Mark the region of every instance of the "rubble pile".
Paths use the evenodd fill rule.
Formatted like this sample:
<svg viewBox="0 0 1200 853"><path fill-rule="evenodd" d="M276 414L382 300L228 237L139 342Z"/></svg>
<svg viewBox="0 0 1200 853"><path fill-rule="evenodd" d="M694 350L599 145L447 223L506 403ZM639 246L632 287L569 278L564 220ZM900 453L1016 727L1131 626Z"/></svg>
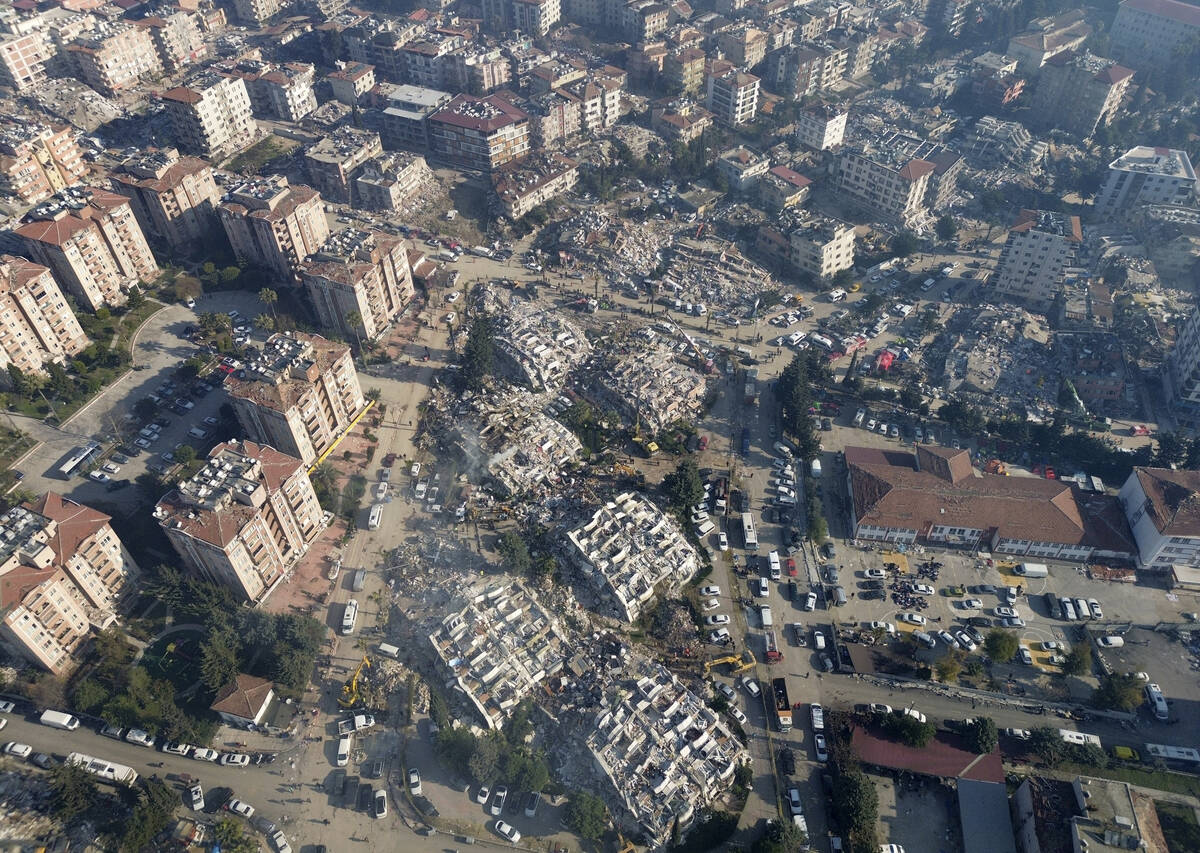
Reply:
<svg viewBox="0 0 1200 853"><path fill-rule="evenodd" d="M33 777L13 772L0 773L0 840L22 841L48 837L56 831L56 824L47 814L49 808L50 792L47 785L43 784L45 777Z"/></svg>

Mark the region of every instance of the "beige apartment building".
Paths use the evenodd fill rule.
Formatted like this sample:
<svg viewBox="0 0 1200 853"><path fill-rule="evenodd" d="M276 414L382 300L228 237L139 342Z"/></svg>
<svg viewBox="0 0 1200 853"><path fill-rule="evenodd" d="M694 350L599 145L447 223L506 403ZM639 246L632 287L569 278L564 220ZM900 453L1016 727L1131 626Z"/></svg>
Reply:
<svg viewBox="0 0 1200 853"><path fill-rule="evenodd" d="M428 118L432 152L450 161L466 168L488 172L529 153L531 130L528 115L498 95L481 98L460 94Z"/></svg>
<svg viewBox="0 0 1200 853"><path fill-rule="evenodd" d="M353 106L375 86L376 78L374 66L359 62L337 62L337 69L325 76L335 99L342 103Z"/></svg>
<svg viewBox="0 0 1200 853"><path fill-rule="evenodd" d="M0 642L11 652L56 675L69 672L77 662L74 656L83 649L92 629L103 629L116 621L118 608L132 591L140 570L109 524L110 517L51 492L34 501L11 509L0 517Z"/></svg>
<svg viewBox="0 0 1200 853"><path fill-rule="evenodd" d="M260 264L272 270L282 279L292 280L296 270L304 259L318 250L330 234L320 193L304 185L290 186L284 176L251 179L229 188L228 200L218 206L218 215L236 255Z"/></svg>
<svg viewBox="0 0 1200 853"><path fill-rule="evenodd" d="M711 64L707 76L707 89L706 106L717 122L734 128L752 122L757 114L760 80L756 76L733 69L727 62L720 61Z"/></svg>
<svg viewBox="0 0 1200 853"><path fill-rule="evenodd" d="M144 30L150 35L163 68L169 73L176 73L207 56L208 50L195 17L189 12L181 10L165 16L154 15L143 18L135 22L136 26Z"/></svg>
<svg viewBox="0 0 1200 853"><path fill-rule="evenodd" d="M934 163L919 159L910 159L897 151L883 149L870 151L848 149L843 151L838 160L837 185L842 194L862 207L908 228L921 228L930 217L925 201L929 182L936 168Z"/></svg>
<svg viewBox="0 0 1200 853"><path fill-rule="evenodd" d="M347 229L330 237L322 249L301 266L300 279L320 324L346 338L362 342L373 340L383 333L413 299L414 291L406 246L401 238L375 232Z"/></svg>
<svg viewBox="0 0 1200 853"><path fill-rule="evenodd" d="M233 0L232 5L237 19L243 24L258 27L280 12L285 5L289 5L287 0Z"/></svg>
<svg viewBox="0 0 1200 853"><path fill-rule="evenodd" d="M28 373L42 373L47 362L63 364L87 347L90 343L48 268L19 257L0 254L0 370L11 364Z"/></svg>
<svg viewBox="0 0 1200 853"><path fill-rule="evenodd" d="M289 568L304 554L323 529L322 512L302 460L255 442L231 440L213 447L205 467L159 501L153 514L188 570L205 579L227 587L246 602L260 604L285 577Z"/></svg>
<svg viewBox="0 0 1200 853"><path fill-rule="evenodd" d="M214 67L220 74L244 81L249 97L253 114L261 118L297 122L318 108L313 87L316 71L312 64L300 62L271 63L262 60L260 51L253 51L238 59L219 63Z"/></svg>
<svg viewBox="0 0 1200 853"><path fill-rule="evenodd" d="M854 228L846 222L821 217L809 220L789 233L789 253L793 266L819 280L828 280L839 271L852 268L854 261Z"/></svg>
<svg viewBox="0 0 1200 853"><path fill-rule="evenodd" d="M185 249L203 244L216 226L216 209L222 195L214 180L212 168L207 161L193 157L181 157L176 149L149 149L134 155L109 175L113 190L130 198L134 212L146 235L151 239L176 249Z"/></svg>
<svg viewBox="0 0 1200 853"><path fill-rule="evenodd" d="M1111 124L1128 93L1135 72L1108 59L1083 51L1064 51L1047 60L1034 91L1031 107L1032 123L1045 128L1060 128L1084 138L1090 138L1099 126Z"/></svg>
<svg viewBox="0 0 1200 853"><path fill-rule="evenodd" d="M250 98L243 80L206 72L191 80L187 85L169 90L162 95L178 144L187 152L216 159L238 151L252 143L260 133L252 115Z"/></svg>
<svg viewBox="0 0 1200 853"><path fill-rule="evenodd" d="M75 65L81 80L105 95L114 96L133 88L142 82L160 77L163 73L163 67L153 40L147 30L125 23L101 25L68 47L66 51Z"/></svg>
<svg viewBox="0 0 1200 853"><path fill-rule="evenodd" d="M568 191L578 182L578 162L554 152L538 152L528 157L505 165L493 174L493 188L505 216L514 221L521 218L535 208Z"/></svg>
<svg viewBox="0 0 1200 853"><path fill-rule="evenodd" d="M707 55L704 50L694 47L689 47L674 50L667 54L663 61L662 72L669 88L684 94L696 94L704 85L704 77Z"/></svg>
<svg viewBox="0 0 1200 853"><path fill-rule="evenodd" d="M367 162L383 155L383 147L378 133L349 126L342 126L324 136L305 151L305 161L309 175L315 188L321 193L322 197L336 202L351 203L354 174Z"/></svg>
<svg viewBox="0 0 1200 853"><path fill-rule="evenodd" d="M36 203L67 187L84 181L88 174L88 168L71 127L64 125L48 126L23 118L12 118L0 126L0 191L25 203Z"/></svg>
<svg viewBox="0 0 1200 853"><path fill-rule="evenodd" d="M35 260L51 268L55 276L83 306L93 311L105 305L124 304L126 291L140 282L154 281L160 271L127 197L98 188L74 187L63 191L28 214L25 223L14 230Z"/></svg>
<svg viewBox="0 0 1200 853"><path fill-rule="evenodd" d="M367 210L392 211L399 209L417 193L425 180L432 178L432 173L423 156L408 152L391 152L364 165L354 180L354 189L359 207Z"/></svg>
<svg viewBox="0 0 1200 853"><path fill-rule="evenodd" d="M561 16L560 0L512 0L511 12L512 16L512 26L528 36L539 37L547 35L559 21Z"/></svg>
<svg viewBox="0 0 1200 853"><path fill-rule="evenodd" d="M1073 257L1076 247L1083 243L1079 217L1048 211L1022 210L1015 224L1011 227L993 277L993 287L998 296L1027 305L1035 310L1044 311L1051 306L1062 287L1064 270Z"/></svg>
<svg viewBox="0 0 1200 853"><path fill-rule="evenodd" d="M349 347L316 335L294 332L273 335L264 345L260 354L246 368L246 379L230 379L226 386L239 421L251 439L277 448L311 465L335 444L363 411L365 403ZM394 273L397 261L389 257Z"/></svg>
<svg viewBox="0 0 1200 853"><path fill-rule="evenodd" d="M28 32L7 32L0 35L0 85L7 86L19 92L24 92L47 80L46 67L54 56L55 50L47 33L39 30Z"/></svg>

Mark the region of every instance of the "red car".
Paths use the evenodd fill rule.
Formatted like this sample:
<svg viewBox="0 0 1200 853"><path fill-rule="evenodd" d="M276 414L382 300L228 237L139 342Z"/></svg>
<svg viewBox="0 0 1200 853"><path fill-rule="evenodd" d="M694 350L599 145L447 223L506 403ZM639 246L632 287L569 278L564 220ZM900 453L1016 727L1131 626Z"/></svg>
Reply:
<svg viewBox="0 0 1200 853"><path fill-rule="evenodd" d="M389 453L383 458L382 463L383 467L387 468L391 468L395 462L397 457L396 453Z"/></svg>
<svg viewBox="0 0 1200 853"><path fill-rule="evenodd" d="M703 451L707 448L708 442L708 436L700 436L698 444L699 451Z"/></svg>
<svg viewBox="0 0 1200 853"><path fill-rule="evenodd" d="M793 558L788 558L786 562L786 571L788 576L795 577L798 573L796 562Z"/></svg>
<svg viewBox="0 0 1200 853"><path fill-rule="evenodd" d="M1052 480L1056 479L1056 473L1054 467L1046 466L1044 473L1045 478Z"/></svg>

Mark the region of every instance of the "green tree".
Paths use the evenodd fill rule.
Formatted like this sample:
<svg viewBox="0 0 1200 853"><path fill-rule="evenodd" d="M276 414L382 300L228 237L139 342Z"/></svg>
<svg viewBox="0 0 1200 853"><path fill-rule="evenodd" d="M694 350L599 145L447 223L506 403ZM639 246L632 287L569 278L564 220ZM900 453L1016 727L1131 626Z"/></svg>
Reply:
<svg viewBox="0 0 1200 853"><path fill-rule="evenodd" d="M231 818L223 818L215 825L214 836L220 844L222 851L229 851L229 853L256 853L260 848L256 839L246 834L245 827L239 822Z"/></svg>
<svg viewBox="0 0 1200 853"><path fill-rule="evenodd" d="M990 754L998 746L998 732L995 722L989 717L981 716L976 718L964 728L963 734L969 747L974 751L980 754Z"/></svg>
<svg viewBox="0 0 1200 853"><path fill-rule="evenodd" d="M751 848L751 853L791 853L802 849L808 840L806 835L794 823L774 821L768 826L763 834L755 842Z"/></svg>
<svg viewBox="0 0 1200 853"><path fill-rule="evenodd" d="M146 298L139 287L135 286L130 289L127 295L126 308L132 311L140 308L146 303Z"/></svg>
<svg viewBox="0 0 1200 853"><path fill-rule="evenodd" d="M961 650L952 650L940 659L934 667L939 680L944 683L949 683L955 680L961 672L964 663L965 657Z"/></svg>
<svg viewBox="0 0 1200 853"><path fill-rule="evenodd" d="M481 391L494 370L494 326L491 318L483 314L479 314L472 320L461 360L461 382L466 390Z"/></svg>
<svg viewBox="0 0 1200 853"><path fill-rule="evenodd" d="M501 534L497 543L497 550L507 570L520 575L527 575L532 567L532 559L525 541L517 532L509 530Z"/></svg>
<svg viewBox="0 0 1200 853"><path fill-rule="evenodd" d="M549 783L549 771L545 761L541 755L523 748L510 748L503 756L502 762L505 780L517 790L536 791L543 789Z"/></svg>
<svg viewBox="0 0 1200 853"><path fill-rule="evenodd" d="M987 634L984 645L988 655L992 660L1003 663L1011 660L1017 653L1020 646L1018 637L1015 632L1008 631L998 628L994 628Z"/></svg>
<svg viewBox="0 0 1200 853"><path fill-rule="evenodd" d="M916 718L907 714L899 713L893 713L883 717L883 729L890 735L906 745L916 748L921 748L928 744L936 733L936 727L930 722L922 722Z"/></svg>
<svg viewBox="0 0 1200 853"><path fill-rule="evenodd" d="M1091 647L1087 644L1082 642L1073 646L1066 656L1063 668L1065 674L1078 676L1090 673L1092 669L1092 656Z"/></svg>
<svg viewBox="0 0 1200 853"><path fill-rule="evenodd" d="M958 231L958 227L956 221L948 214L944 214L936 220L935 227L935 231L939 239L943 241L948 241L955 237Z"/></svg>
<svg viewBox="0 0 1200 853"><path fill-rule="evenodd" d="M67 824L72 823L74 819L84 814L97 800L99 793L93 776L80 767L68 764L55 766L50 774L51 808L55 817Z"/></svg>
<svg viewBox="0 0 1200 853"><path fill-rule="evenodd" d="M225 266L221 271L221 281L227 283L232 283L238 280L242 273L241 268L235 265Z"/></svg>
<svg viewBox="0 0 1200 853"><path fill-rule="evenodd" d="M1061 762L1065 756L1065 743L1062 739L1057 729L1049 727L1039 727L1031 730L1029 742L1030 751L1048 765L1053 766Z"/></svg>
<svg viewBox="0 0 1200 853"><path fill-rule="evenodd" d="M910 232L906 231L900 231L892 239L890 245L891 250L895 255L903 258L914 254L920 246L920 242L916 236Z"/></svg>
<svg viewBox="0 0 1200 853"><path fill-rule="evenodd" d="M214 694L236 677L240 669L239 659L240 641L237 635L228 627L210 633L201 646L201 681L210 693Z"/></svg>
<svg viewBox="0 0 1200 853"><path fill-rule="evenodd" d="M273 332L276 327L276 322L273 317L265 314L260 314L255 319L255 325L263 330L267 332Z"/></svg>
<svg viewBox="0 0 1200 853"><path fill-rule="evenodd" d="M681 514L686 514L690 507L700 502L704 495L703 482L696 463L692 457L686 457L680 461L675 470L663 477L662 488L670 506Z"/></svg>
<svg viewBox="0 0 1200 853"><path fill-rule="evenodd" d="M178 803L178 793L161 781L143 779L137 802L129 819L125 821L119 850L139 851L146 847L154 837L165 829Z"/></svg>
<svg viewBox="0 0 1200 853"><path fill-rule="evenodd" d="M435 749L440 759L449 767L462 776L473 776L470 764L477 747L477 740L474 734L468 729L461 727L445 726L439 730L435 744Z"/></svg>
<svg viewBox="0 0 1200 853"><path fill-rule="evenodd" d="M1111 710L1128 711L1137 708L1142 702L1142 683L1136 676L1128 674L1111 673L1104 677L1092 697L1092 704L1098 708Z"/></svg>
<svg viewBox="0 0 1200 853"><path fill-rule="evenodd" d="M173 452L176 461L181 464L187 465L195 461L198 455L196 449L190 445L184 444Z"/></svg>
<svg viewBox="0 0 1200 853"><path fill-rule="evenodd" d="M277 319L275 305L278 300L278 293L274 290L270 288L261 288L258 294L259 300L269 307L273 318Z"/></svg>
<svg viewBox="0 0 1200 853"><path fill-rule="evenodd" d="M601 799L585 791L576 791L570 796L565 813L565 819L568 826L581 837L588 841L598 841L603 835L608 823L607 807Z"/></svg>
<svg viewBox="0 0 1200 853"><path fill-rule="evenodd" d="M501 762L502 743L497 735L493 733L475 740L473 751L468 760L468 770L471 776L480 784L490 786L495 783L500 774Z"/></svg>
<svg viewBox="0 0 1200 853"><path fill-rule="evenodd" d="M877 850L876 829L878 818L878 794L873 782L857 768L849 772L841 772L835 777L834 784L833 800L840 816L842 826L846 828L850 836L855 850Z"/></svg>

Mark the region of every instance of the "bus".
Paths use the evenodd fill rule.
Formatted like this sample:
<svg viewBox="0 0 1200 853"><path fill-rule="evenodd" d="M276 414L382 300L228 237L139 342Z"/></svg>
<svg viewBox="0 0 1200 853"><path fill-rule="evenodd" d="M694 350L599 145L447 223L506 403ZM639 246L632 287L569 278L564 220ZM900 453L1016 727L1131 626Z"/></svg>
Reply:
<svg viewBox="0 0 1200 853"><path fill-rule="evenodd" d="M354 630L358 613L359 606L357 600L351 599L346 603L341 630L341 633L345 635L351 634Z"/></svg>
<svg viewBox="0 0 1200 853"><path fill-rule="evenodd" d="M752 517L750 513L743 513L742 518L743 535L745 548L749 550L758 550L758 541Z"/></svg>
<svg viewBox="0 0 1200 853"><path fill-rule="evenodd" d="M1158 744L1146 743L1146 751L1152 757L1166 760L1200 764L1200 751L1193 748L1180 747Z"/></svg>
<svg viewBox="0 0 1200 853"><path fill-rule="evenodd" d="M86 444L75 448L66 458L58 470L63 479L69 479L81 467L96 457L101 449L101 445L93 440Z"/></svg>
<svg viewBox="0 0 1200 853"><path fill-rule="evenodd" d="M1154 683L1145 684L1144 690L1146 702L1156 719L1162 721L1166 721L1169 716L1168 706L1160 686Z"/></svg>
<svg viewBox="0 0 1200 853"><path fill-rule="evenodd" d="M1092 745L1097 747L1101 747L1101 741L1098 736L1091 734L1062 729L1058 730L1059 735L1065 742L1078 745Z"/></svg>
<svg viewBox="0 0 1200 853"><path fill-rule="evenodd" d="M100 780L117 785L132 786L138 780L138 773L131 767L80 753L72 752L67 757L66 764L77 766Z"/></svg>

